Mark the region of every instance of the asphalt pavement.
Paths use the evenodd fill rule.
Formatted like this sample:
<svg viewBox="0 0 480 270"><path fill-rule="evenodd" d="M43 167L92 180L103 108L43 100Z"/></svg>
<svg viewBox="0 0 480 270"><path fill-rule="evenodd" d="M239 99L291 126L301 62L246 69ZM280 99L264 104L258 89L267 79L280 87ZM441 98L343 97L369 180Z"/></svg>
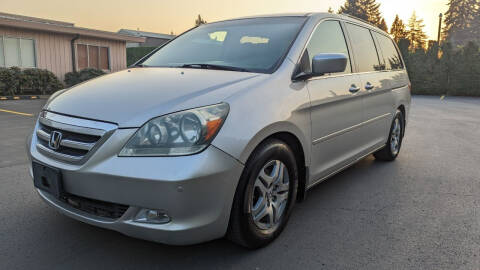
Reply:
<svg viewBox="0 0 480 270"><path fill-rule="evenodd" d="M36 193L28 173L25 151L25 138L31 132L37 114L45 100L0 101L0 269L480 269L480 98L446 98L414 96L405 140L399 158L393 163L376 162L371 155L354 166L313 188L308 194L305 202L296 205L287 227L279 239L266 248L250 252L223 239L186 247L174 247L131 238L112 231L102 229L73 220L58 213L43 202Z"/></svg>

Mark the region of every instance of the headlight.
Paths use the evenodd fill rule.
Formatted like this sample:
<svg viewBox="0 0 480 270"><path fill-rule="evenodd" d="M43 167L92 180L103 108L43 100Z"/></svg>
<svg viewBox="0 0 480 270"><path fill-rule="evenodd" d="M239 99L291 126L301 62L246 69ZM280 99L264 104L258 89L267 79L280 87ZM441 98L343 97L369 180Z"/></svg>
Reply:
<svg viewBox="0 0 480 270"><path fill-rule="evenodd" d="M225 103L194 109L170 114L152 119L142 126L131 138L120 152L119 156L176 156L194 154L203 150L208 146L220 129L224 122L229 111L229 106Z"/></svg>

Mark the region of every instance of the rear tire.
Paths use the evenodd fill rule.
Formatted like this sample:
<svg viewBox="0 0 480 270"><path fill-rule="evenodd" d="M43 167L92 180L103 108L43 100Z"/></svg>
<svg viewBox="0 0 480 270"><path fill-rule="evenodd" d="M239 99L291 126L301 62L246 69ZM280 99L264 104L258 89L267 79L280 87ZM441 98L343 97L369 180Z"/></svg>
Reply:
<svg viewBox="0 0 480 270"><path fill-rule="evenodd" d="M384 148L374 153L374 157L378 160L383 161L394 161L397 157L399 155L403 139L405 123L404 121L404 117L401 111L397 110L394 118L392 122L388 139L387 143Z"/></svg>
<svg viewBox="0 0 480 270"><path fill-rule="evenodd" d="M286 143L277 139L268 139L259 146L248 159L237 188L234 199L227 236L230 240L245 247L253 249L262 247L267 245L276 239L285 227L295 203L298 184L298 169L294 154Z"/></svg>

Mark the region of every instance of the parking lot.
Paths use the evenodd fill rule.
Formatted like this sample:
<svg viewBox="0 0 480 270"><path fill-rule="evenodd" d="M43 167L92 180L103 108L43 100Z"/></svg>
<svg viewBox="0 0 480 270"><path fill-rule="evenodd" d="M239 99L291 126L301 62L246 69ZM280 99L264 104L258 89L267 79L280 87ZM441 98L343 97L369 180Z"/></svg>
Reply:
<svg viewBox="0 0 480 270"><path fill-rule="evenodd" d="M414 97L402 151L395 163L376 162L371 155L356 165L313 188L308 194L306 201L296 206L286 229L276 242L261 250L249 251L222 239L203 244L184 247L168 246L130 238L115 232L94 227L65 217L43 203L34 190L32 181L28 175L25 151L25 138L32 129L35 118L45 100L0 101L0 269L89 269L93 268L136 269L346 269L478 269L480 260L480 99L426 97Z"/></svg>

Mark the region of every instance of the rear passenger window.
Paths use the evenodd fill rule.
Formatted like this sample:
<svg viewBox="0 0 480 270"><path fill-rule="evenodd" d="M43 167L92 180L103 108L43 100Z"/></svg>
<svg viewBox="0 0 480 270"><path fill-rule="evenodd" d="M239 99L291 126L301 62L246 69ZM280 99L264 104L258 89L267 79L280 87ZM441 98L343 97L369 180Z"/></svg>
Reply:
<svg viewBox="0 0 480 270"><path fill-rule="evenodd" d="M403 64L400 56L392 40L389 38L385 36L378 33L374 33L377 38L380 47L383 55L385 65L387 70L394 70L403 69Z"/></svg>
<svg viewBox="0 0 480 270"><path fill-rule="evenodd" d="M343 32L339 21L326 21L317 26L313 35L307 46L306 53L308 54L309 66L311 65L313 57L321 53L341 53L345 54L348 58L347 66L345 71L342 73L351 73L351 67L348 50ZM335 73L338 74L343 74L341 73Z"/></svg>
<svg viewBox="0 0 480 270"><path fill-rule="evenodd" d="M349 35L351 39L352 44L355 57L355 61L358 66L359 72L366 72L382 70L385 68L380 64L379 59L373 38L369 29L355 25L347 23L347 27Z"/></svg>

